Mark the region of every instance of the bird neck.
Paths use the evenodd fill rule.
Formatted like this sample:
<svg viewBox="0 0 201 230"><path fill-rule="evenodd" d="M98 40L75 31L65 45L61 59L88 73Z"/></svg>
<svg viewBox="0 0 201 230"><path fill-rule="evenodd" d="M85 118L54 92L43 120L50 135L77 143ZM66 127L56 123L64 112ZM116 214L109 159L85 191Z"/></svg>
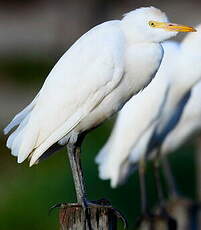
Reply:
<svg viewBox="0 0 201 230"><path fill-rule="evenodd" d="M126 21L122 20L121 22L120 20L120 27L123 33L128 44L141 43L148 43L146 36L143 35L143 33L139 33L139 32L135 27L134 25L131 30L131 24Z"/></svg>

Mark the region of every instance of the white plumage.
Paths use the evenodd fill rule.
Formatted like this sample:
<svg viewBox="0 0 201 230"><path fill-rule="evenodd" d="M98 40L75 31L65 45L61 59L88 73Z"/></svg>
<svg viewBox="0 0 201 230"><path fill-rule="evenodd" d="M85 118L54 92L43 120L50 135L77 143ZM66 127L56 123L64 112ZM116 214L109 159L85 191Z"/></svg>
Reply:
<svg viewBox="0 0 201 230"><path fill-rule="evenodd" d="M201 78L201 54L200 50L201 32L201 26L198 26L198 33L187 35L180 47L176 44L170 43L165 43L165 55L161 66L156 76L149 86L142 92L139 95L135 96L124 106L119 115L113 131L108 141L99 154L96 160L99 165L99 171L101 179L111 179L111 186L114 187L123 182L128 175L133 164L135 164L147 151L148 146L150 146L150 141L152 142L153 150L156 145L162 143L171 130L175 127L179 120L186 103L191 89ZM170 140L177 139L176 135ZM167 145L171 145L171 141Z"/></svg>
<svg viewBox="0 0 201 230"><path fill-rule="evenodd" d="M147 144L153 131L153 129L159 116L167 95L170 85L172 68L167 67L170 65L173 66L177 57L179 48L177 42L167 42L163 44L164 51L164 56L160 67L155 77L146 89L145 89L137 95L131 98L122 109L117 118L114 129L108 141L96 158L96 162L99 163L99 167L100 177L103 179L111 179L111 186L114 187L127 175L129 169L128 165L131 163L128 160L132 150L135 150L136 161L138 161L142 153L146 151Z"/></svg>
<svg viewBox="0 0 201 230"><path fill-rule="evenodd" d="M181 119L174 130L167 136L167 138L162 146L162 153L165 154L173 152L196 136L200 134L201 132L201 82L200 82L194 86L192 90L191 96L188 103L187 104L182 115Z"/></svg>
<svg viewBox="0 0 201 230"><path fill-rule="evenodd" d="M127 14L122 20L110 21L97 26L92 29L81 37L62 57L51 71L39 93L33 101L33 102L14 118L5 130L7 134L14 126L18 126L16 130L8 137L7 145L13 155L18 157L18 163L23 162L29 155L31 158L30 165L33 165L53 144L58 143L62 145L66 144L71 139L75 141L80 133L84 132L96 126L122 107L125 102L133 95L149 84L160 64L163 52L159 42L176 35L178 31L194 31L189 27L180 26L167 23L167 19L166 15L156 8L150 7L138 9Z"/></svg>

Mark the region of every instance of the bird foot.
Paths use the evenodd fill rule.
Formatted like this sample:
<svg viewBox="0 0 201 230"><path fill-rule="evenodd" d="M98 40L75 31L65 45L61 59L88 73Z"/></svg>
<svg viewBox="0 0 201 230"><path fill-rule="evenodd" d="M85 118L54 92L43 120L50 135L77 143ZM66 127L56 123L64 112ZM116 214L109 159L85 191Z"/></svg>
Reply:
<svg viewBox="0 0 201 230"><path fill-rule="evenodd" d="M166 229L176 230L177 228L177 223L175 219L168 215L164 212L160 212L162 213L155 214L151 213L147 213L139 217L136 223L136 226L138 230L143 229L158 229L159 226L164 226L165 230Z"/></svg>
<svg viewBox="0 0 201 230"><path fill-rule="evenodd" d="M59 203L55 205L52 206L49 210L49 215L50 215L52 211L56 208L64 208L69 207L67 208L76 207L83 207L85 213L86 221L88 224L89 222L89 214L88 210L91 208L106 208L111 210L119 220L121 220L124 226L124 229L126 229L128 228L128 224L126 219L121 212L114 208L113 208L111 204L108 200L104 199L100 199L95 201L90 201L84 200L83 205L82 205L78 203Z"/></svg>

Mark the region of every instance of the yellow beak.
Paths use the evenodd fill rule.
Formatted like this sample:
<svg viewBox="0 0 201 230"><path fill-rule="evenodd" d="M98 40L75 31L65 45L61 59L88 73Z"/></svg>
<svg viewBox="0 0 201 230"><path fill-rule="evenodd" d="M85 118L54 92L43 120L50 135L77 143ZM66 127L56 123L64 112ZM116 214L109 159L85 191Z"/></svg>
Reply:
<svg viewBox="0 0 201 230"><path fill-rule="evenodd" d="M196 29L190 26L183 25L172 23L158 22L153 23L156 25L153 27L157 28L161 28L167 31L185 32L196 32Z"/></svg>

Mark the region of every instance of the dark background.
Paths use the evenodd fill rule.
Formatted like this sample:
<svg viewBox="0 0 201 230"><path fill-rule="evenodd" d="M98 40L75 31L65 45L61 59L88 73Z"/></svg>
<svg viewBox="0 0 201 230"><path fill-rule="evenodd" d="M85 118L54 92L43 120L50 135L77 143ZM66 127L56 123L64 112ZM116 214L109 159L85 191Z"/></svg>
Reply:
<svg viewBox="0 0 201 230"><path fill-rule="evenodd" d="M173 22L194 25L201 23L201 2L197 0L168 1L156 0L149 1L135 0L62 0L9 0L0 2L0 127L1 131L0 136L0 230L23 229L37 230L46 229L59 229L57 209L48 217L48 209L57 202L70 202L75 200L73 185L65 148L47 160L36 166L29 168L27 162L20 165L16 163L16 159L10 155L9 151L5 147L5 138L2 132L3 127L8 123L13 116L29 103L40 88L47 75L58 59L76 39L93 26L107 20L121 18L122 14L137 7L153 5L165 11ZM110 132L114 119L111 119L89 134L84 142L82 159L89 198L93 200L106 197L112 202L114 206L123 212L129 221L130 230L140 212L140 193L137 173L133 174L129 179L126 185L122 186L115 190L110 188L108 181L100 181L94 159L97 153L106 140ZM187 197L196 198L195 171L195 147L193 143L184 147L176 153L170 156L174 172L180 189ZM148 172L148 181L149 199L152 206L157 201L152 172L150 164ZM176 38L181 39L182 35Z"/></svg>

